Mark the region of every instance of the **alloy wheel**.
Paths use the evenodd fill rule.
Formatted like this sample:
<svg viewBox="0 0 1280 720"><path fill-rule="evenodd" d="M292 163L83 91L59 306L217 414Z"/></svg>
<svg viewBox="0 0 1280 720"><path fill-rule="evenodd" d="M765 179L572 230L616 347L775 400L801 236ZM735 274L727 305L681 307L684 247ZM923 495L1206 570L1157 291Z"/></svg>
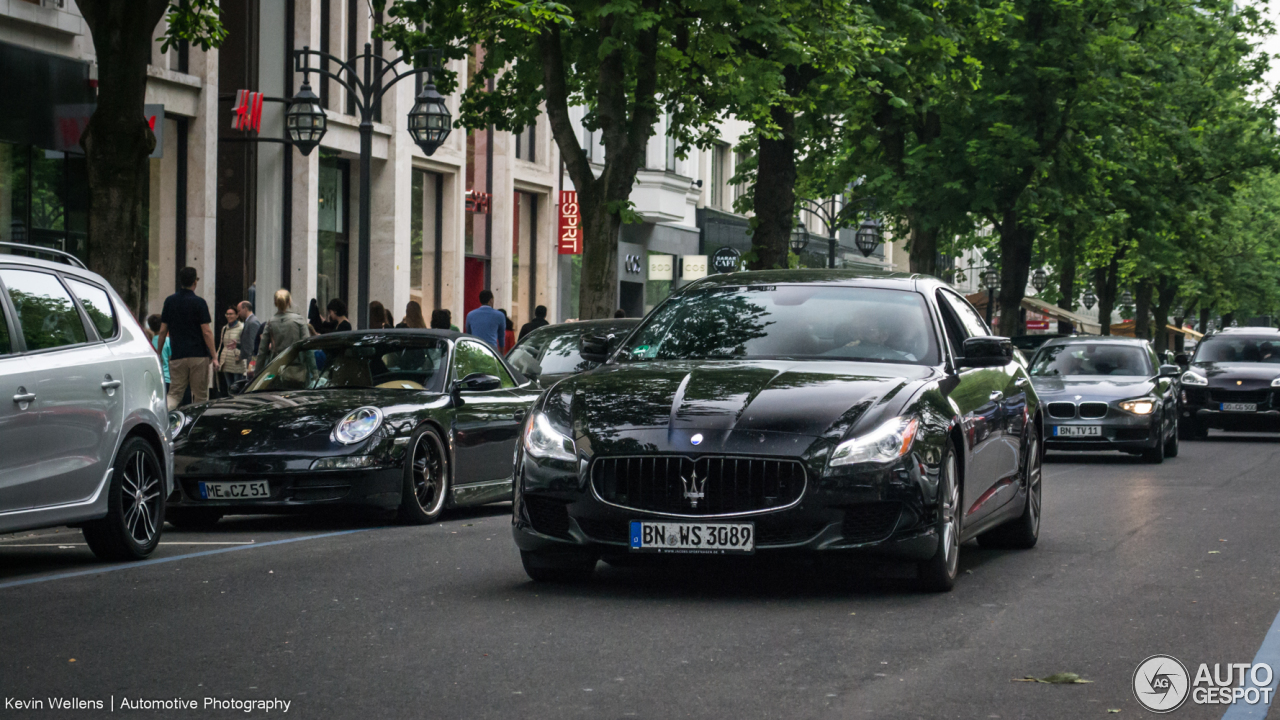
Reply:
<svg viewBox="0 0 1280 720"><path fill-rule="evenodd" d="M1040 448L1037 437L1032 436L1027 461L1027 484L1029 496L1029 507L1032 535L1038 535L1041 514L1042 476L1042 463L1040 455Z"/></svg>
<svg viewBox="0 0 1280 720"><path fill-rule="evenodd" d="M948 455L945 467L946 475L945 481L947 495L942 507L943 521L942 541L944 545L944 554L948 574L954 576L958 570L958 550L959 546L958 531L959 486L956 481L957 473L957 464L954 455Z"/></svg>
<svg viewBox="0 0 1280 720"><path fill-rule="evenodd" d="M444 500L444 472L442 459L443 449L434 433L426 432L420 435L414 447L412 459L413 487L416 500L420 508L430 516L438 512Z"/></svg>
<svg viewBox="0 0 1280 720"><path fill-rule="evenodd" d="M161 502L161 483L159 469L149 455L141 451L136 451L126 464L122 477L121 490L121 503L124 526L127 533L140 545L146 545L150 543L158 531Z"/></svg>

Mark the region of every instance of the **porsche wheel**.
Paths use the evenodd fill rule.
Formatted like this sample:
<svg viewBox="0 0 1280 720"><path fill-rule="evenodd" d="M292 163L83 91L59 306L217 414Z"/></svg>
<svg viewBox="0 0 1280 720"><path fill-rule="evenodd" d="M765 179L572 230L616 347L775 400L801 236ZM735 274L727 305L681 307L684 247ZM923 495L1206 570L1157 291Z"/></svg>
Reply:
<svg viewBox="0 0 1280 720"><path fill-rule="evenodd" d="M423 426L416 431L409 442L404 468L404 482L402 500L399 510L399 519L407 524L422 525L433 523L440 517L445 506L450 482L448 457L439 434L429 426Z"/></svg>

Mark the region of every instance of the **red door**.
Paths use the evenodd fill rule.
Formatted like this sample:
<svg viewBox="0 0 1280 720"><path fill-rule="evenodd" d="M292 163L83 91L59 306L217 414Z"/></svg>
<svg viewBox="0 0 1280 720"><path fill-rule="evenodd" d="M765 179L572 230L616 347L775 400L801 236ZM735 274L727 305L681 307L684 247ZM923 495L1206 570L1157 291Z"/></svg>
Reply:
<svg viewBox="0 0 1280 720"><path fill-rule="evenodd" d="M464 316L456 324L465 332L465 316L480 306L479 293L485 288L486 260L467 257L464 263Z"/></svg>

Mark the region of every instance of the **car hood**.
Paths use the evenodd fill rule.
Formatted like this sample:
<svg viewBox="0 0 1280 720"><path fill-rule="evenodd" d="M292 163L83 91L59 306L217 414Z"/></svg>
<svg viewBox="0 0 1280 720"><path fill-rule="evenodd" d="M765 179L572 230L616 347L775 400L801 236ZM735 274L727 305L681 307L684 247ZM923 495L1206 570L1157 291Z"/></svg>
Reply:
<svg viewBox="0 0 1280 720"><path fill-rule="evenodd" d="M1143 395L1152 392L1156 385L1152 378L1139 376L1072 376L1058 377L1032 376L1032 384L1042 401L1051 401L1065 396L1073 401L1078 394L1084 400L1096 400L1105 401L1126 399Z"/></svg>
<svg viewBox="0 0 1280 720"><path fill-rule="evenodd" d="M1229 363L1197 362L1190 366L1207 377L1211 386L1218 387L1236 387L1236 380L1244 381L1244 386L1255 387L1269 386L1270 382L1280 376L1280 365L1261 363Z"/></svg>
<svg viewBox="0 0 1280 720"><path fill-rule="evenodd" d="M437 394L369 388L365 389L337 389L252 393L214 401L191 409L193 426L179 437L177 451L210 457L278 452L307 452L328 448L332 443L330 435L339 420L356 408L370 406L381 408L389 426L401 408L412 402L412 407L420 407L422 399L436 398Z"/></svg>
<svg viewBox="0 0 1280 720"><path fill-rule="evenodd" d="M871 408L884 403L899 406L913 394L914 386L935 372L932 368L919 366L829 361L758 360L754 361L656 361L605 366L560 382L548 395L547 408L551 412L572 418L574 437L597 448L619 438L641 439L646 449L671 448L690 449L693 435L702 433L707 443L700 451L729 450L734 441L758 443L751 449L763 453L771 449L766 443L779 442L796 450L809 444L795 438L840 437Z"/></svg>

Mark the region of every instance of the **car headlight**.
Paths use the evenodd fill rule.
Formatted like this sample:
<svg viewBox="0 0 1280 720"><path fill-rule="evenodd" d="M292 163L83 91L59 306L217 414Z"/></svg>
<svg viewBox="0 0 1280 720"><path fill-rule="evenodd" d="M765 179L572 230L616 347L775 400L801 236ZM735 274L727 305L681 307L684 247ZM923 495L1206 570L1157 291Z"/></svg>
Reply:
<svg viewBox="0 0 1280 720"><path fill-rule="evenodd" d="M354 444L367 438L375 432L381 425L383 421L383 412L377 408L365 406L352 411L337 424L332 435L333 439L344 444Z"/></svg>
<svg viewBox="0 0 1280 720"><path fill-rule="evenodd" d="M188 417L183 413L175 410L168 413L168 429L170 441L175 439L182 431L188 423Z"/></svg>
<svg viewBox="0 0 1280 720"><path fill-rule="evenodd" d="M1206 378L1192 371L1186 371L1181 377L1181 381L1184 385L1203 386L1207 386L1208 382Z"/></svg>
<svg viewBox="0 0 1280 720"><path fill-rule="evenodd" d="M545 414L539 412L533 417L526 430L523 442L527 453L533 457L543 459L551 459L569 462L573 462L577 460L576 447L572 439L565 434L555 429L550 420Z"/></svg>
<svg viewBox="0 0 1280 720"><path fill-rule="evenodd" d="M1276 377L1271 383L1271 387L1276 388L1280 388L1280 377Z"/></svg>
<svg viewBox="0 0 1280 720"><path fill-rule="evenodd" d="M884 423L867 433L840 443L832 453L829 463L831 467L870 462L888 462L903 456L909 451L918 428L918 420L914 418L896 417Z"/></svg>
<svg viewBox="0 0 1280 720"><path fill-rule="evenodd" d="M1156 406L1156 400L1148 397L1146 398L1140 398L1124 401L1118 404L1122 409L1128 412L1139 415L1148 415L1152 413Z"/></svg>

